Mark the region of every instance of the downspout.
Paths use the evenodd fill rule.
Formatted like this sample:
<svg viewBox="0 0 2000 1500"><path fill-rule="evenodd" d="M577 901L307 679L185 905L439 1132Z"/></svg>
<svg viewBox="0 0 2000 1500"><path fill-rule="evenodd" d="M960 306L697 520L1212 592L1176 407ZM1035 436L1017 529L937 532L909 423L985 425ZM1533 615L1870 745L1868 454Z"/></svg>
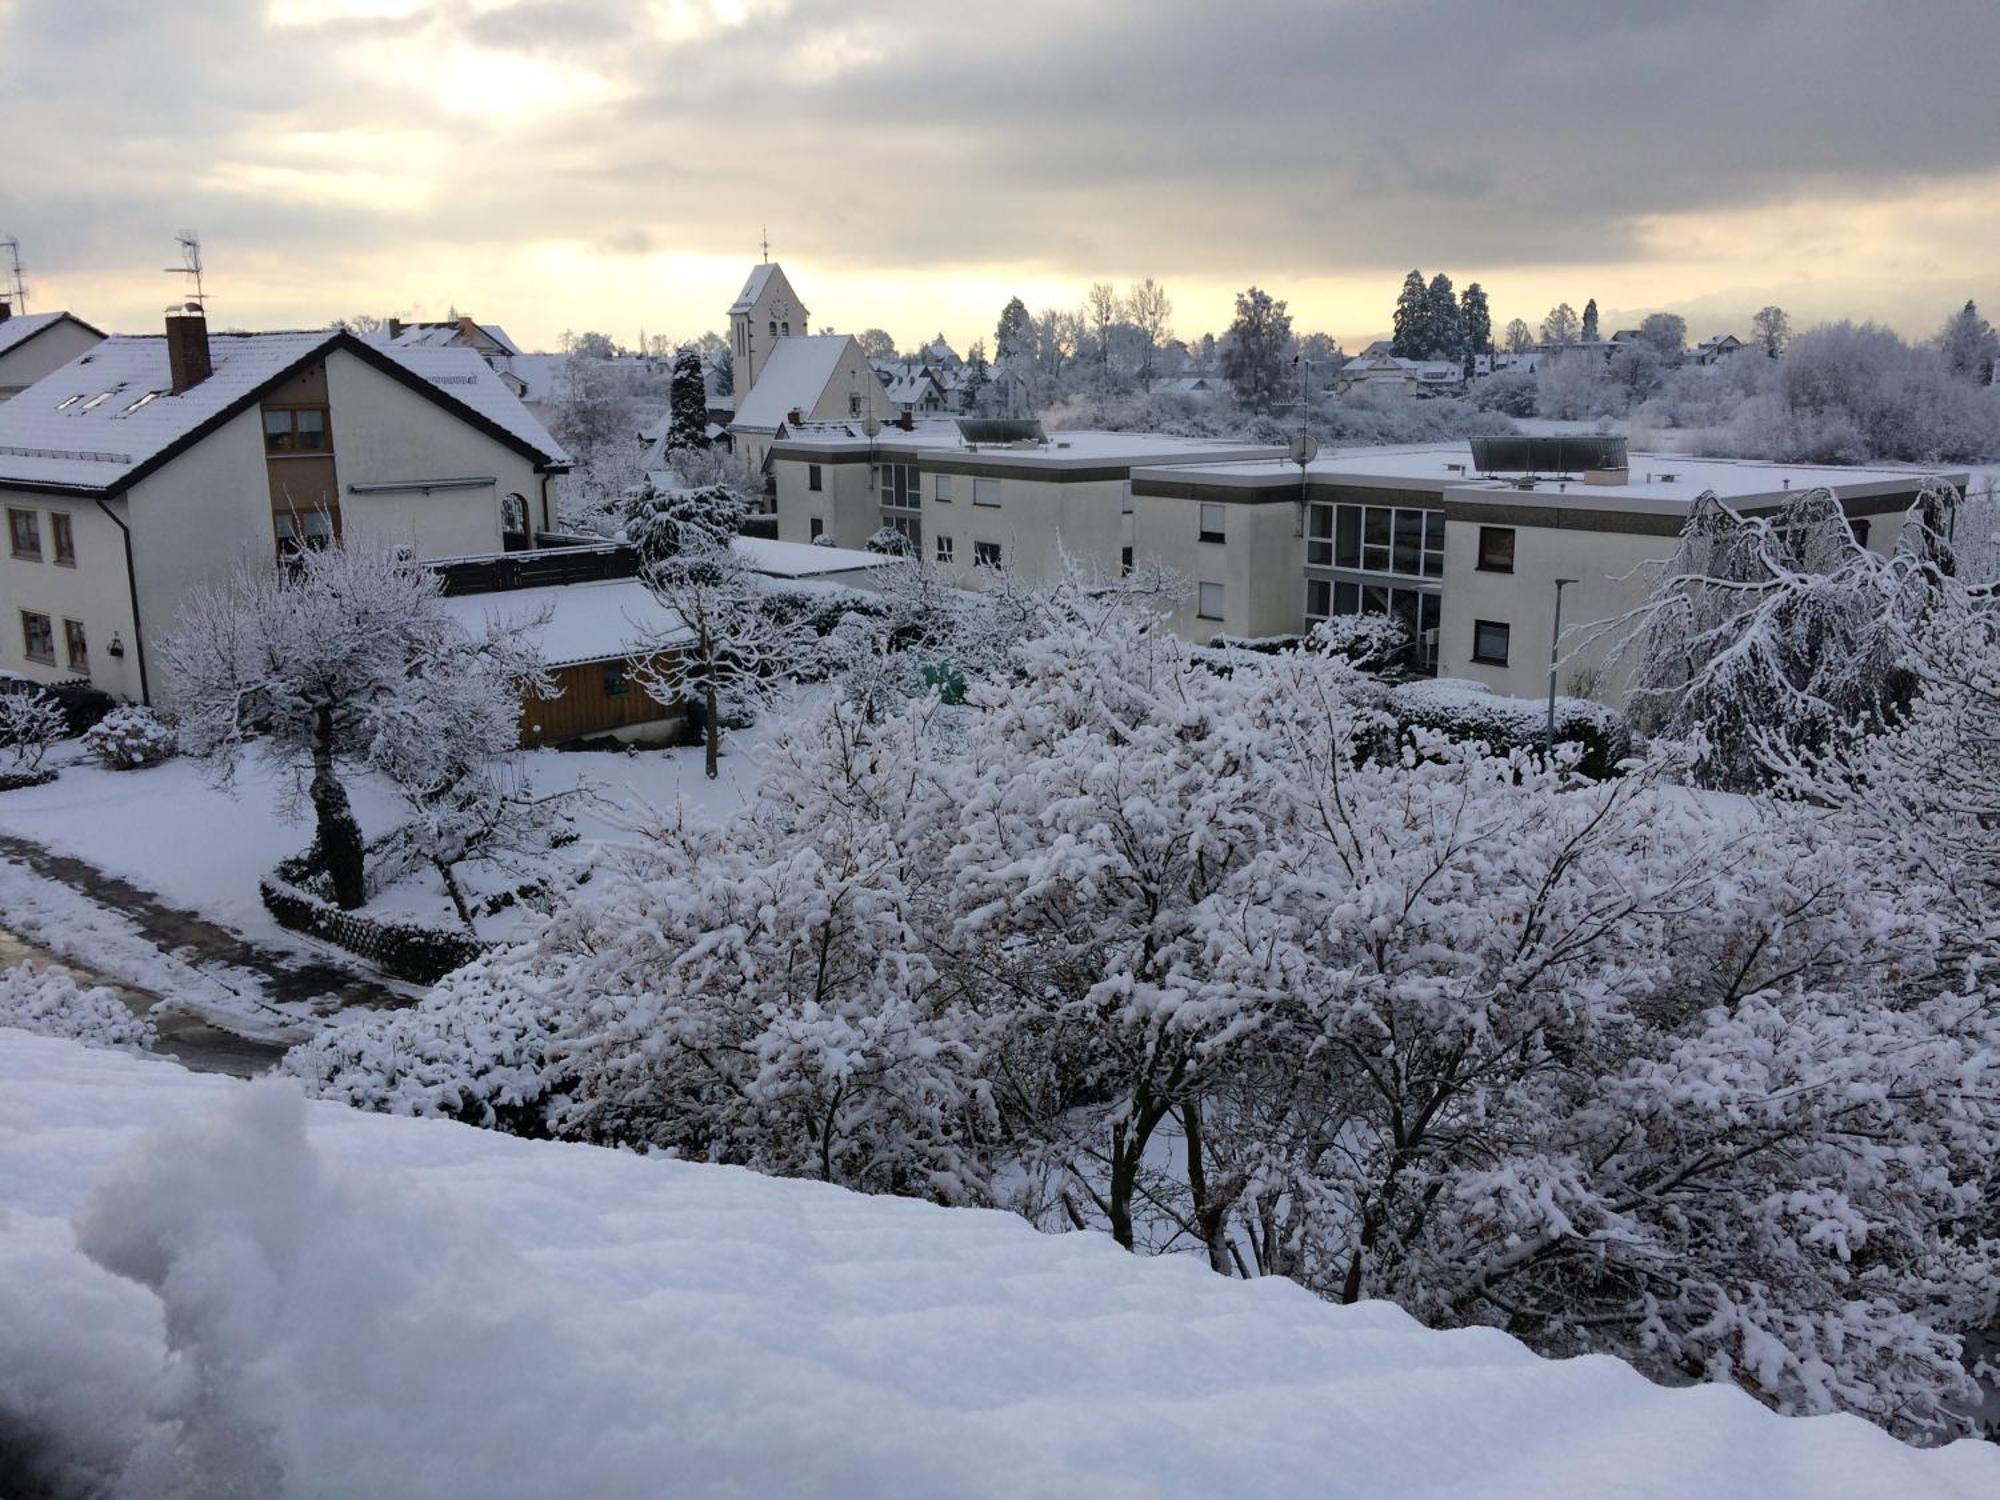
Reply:
<svg viewBox="0 0 2000 1500"><path fill-rule="evenodd" d="M94 498L101 511L118 526L123 536L126 571L128 580L128 593L134 629L134 648L140 683L142 704L150 706L150 697L143 632L136 589L136 578L129 525L118 517L108 506L101 495Z"/></svg>
<svg viewBox="0 0 2000 1500"><path fill-rule="evenodd" d="M540 474L541 486L542 532L553 533L554 529L549 498L549 486L550 474L545 470Z"/></svg>

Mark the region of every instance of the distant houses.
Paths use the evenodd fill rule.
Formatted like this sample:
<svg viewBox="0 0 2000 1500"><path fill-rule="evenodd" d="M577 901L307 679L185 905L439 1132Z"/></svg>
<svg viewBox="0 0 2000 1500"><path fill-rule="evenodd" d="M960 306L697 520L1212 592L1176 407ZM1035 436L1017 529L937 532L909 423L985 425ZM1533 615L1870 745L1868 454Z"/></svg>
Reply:
<svg viewBox="0 0 2000 1500"><path fill-rule="evenodd" d="M88 350L106 336L97 328L65 311L29 315L14 311L8 299L0 297L0 403L20 393L36 381Z"/></svg>

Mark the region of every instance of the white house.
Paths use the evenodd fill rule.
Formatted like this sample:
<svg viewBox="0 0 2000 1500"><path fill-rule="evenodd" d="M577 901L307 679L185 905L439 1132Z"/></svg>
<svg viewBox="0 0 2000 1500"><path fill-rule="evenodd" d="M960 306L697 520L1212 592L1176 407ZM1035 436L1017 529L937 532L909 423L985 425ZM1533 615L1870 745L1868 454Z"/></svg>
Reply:
<svg viewBox="0 0 2000 1500"><path fill-rule="evenodd" d="M1333 376L1333 388L1340 395L1363 389L1391 394L1426 395L1457 392L1464 385L1464 370L1457 362L1448 360L1413 360L1389 354L1363 354L1347 361Z"/></svg>
<svg viewBox="0 0 2000 1500"><path fill-rule="evenodd" d="M29 315L12 312L9 301L0 298L0 403L5 401L92 347L106 337L100 330L65 311Z"/></svg>
<svg viewBox="0 0 2000 1500"><path fill-rule="evenodd" d="M270 566L284 553L338 539L422 560L532 548L554 520L548 479L567 470L568 456L472 349L384 346L339 330L210 335L198 309L170 313L165 337L109 337L0 407L0 505L6 509L11 544L0 560L0 668L46 682L82 677L121 698L151 702L160 694L156 650L193 586L222 580L239 558Z"/></svg>
<svg viewBox="0 0 2000 1500"><path fill-rule="evenodd" d="M507 360L524 353L499 325L481 325L467 315L453 319L405 324L395 316L390 318L368 339L398 349L433 348L468 348L498 367L504 367Z"/></svg>

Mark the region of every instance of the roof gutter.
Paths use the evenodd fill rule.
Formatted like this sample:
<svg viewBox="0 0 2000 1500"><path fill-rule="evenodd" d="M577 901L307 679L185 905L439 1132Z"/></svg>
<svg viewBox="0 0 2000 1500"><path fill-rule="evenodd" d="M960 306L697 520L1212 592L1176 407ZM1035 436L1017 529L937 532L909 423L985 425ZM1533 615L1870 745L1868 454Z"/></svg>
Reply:
<svg viewBox="0 0 2000 1500"><path fill-rule="evenodd" d="M134 628L134 647L139 676L142 704L151 705L143 630L141 623L130 528L128 524L114 513L101 495L95 498L99 509L118 526L123 536L129 598Z"/></svg>

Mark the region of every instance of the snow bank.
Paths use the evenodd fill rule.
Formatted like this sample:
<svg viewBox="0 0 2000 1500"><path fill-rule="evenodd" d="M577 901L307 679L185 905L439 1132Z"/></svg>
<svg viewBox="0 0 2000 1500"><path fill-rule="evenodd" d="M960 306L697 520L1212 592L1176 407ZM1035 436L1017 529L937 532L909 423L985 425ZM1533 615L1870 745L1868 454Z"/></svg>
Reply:
<svg viewBox="0 0 2000 1500"><path fill-rule="evenodd" d="M1097 1235L1040 1236L1015 1217L854 1195L818 1185L305 1103L281 1081L242 1084L151 1060L0 1030L0 1474L56 1493L93 1491L283 1495L1083 1495L1968 1496L2000 1492L2000 1450L1974 1444L1916 1452L1853 1417L1784 1420L1717 1385L1665 1391L1605 1357L1546 1363L1496 1331L1428 1332L1387 1304L1333 1307L1284 1282L1228 1282L1189 1258L1134 1259Z"/></svg>
<svg viewBox="0 0 2000 1500"><path fill-rule="evenodd" d="M71 975L57 968L38 968L24 960L0 974L0 1026L17 1028L42 1035L74 1039L93 1046L144 1049L152 1044L155 1035L151 1023L135 1016L113 990L103 986L84 987Z"/></svg>

